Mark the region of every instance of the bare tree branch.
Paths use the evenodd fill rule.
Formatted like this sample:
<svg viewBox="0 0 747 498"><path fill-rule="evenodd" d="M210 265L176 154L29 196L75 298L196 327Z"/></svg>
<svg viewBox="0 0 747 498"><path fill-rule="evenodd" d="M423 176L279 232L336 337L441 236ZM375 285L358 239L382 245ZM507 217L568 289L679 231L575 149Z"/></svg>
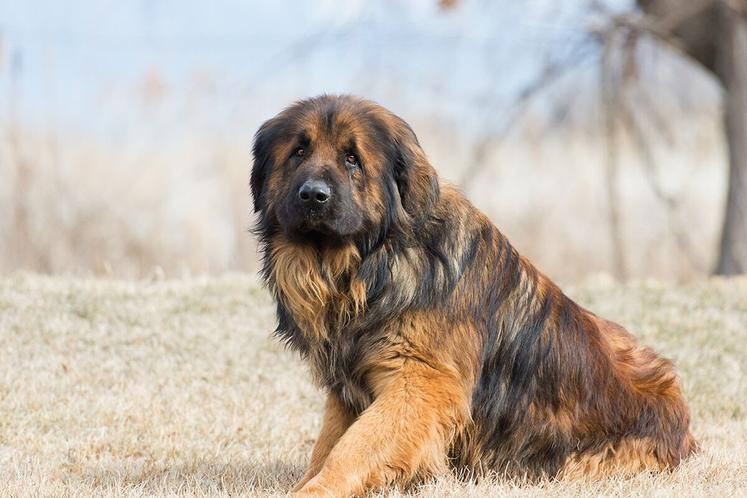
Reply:
<svg viewBox="0 0 747 498"><path fill-rule="evenodd" d="M623 28L638 32L644 32L649 33L665 41L672 42L673 31L684 22L700 14L710 7L714 6L719 0L690 0L681 2L681 8L673 9L663 17L657 19L650 16L644 16L629 13L610 16L608 25L596 29L592 28L591 32L596 34L601 38L613 31Z"/></svg>
<svg viewBox="0 0 747 498"><path fill-rule="evenodd" d="M565 59L548 64L539 76L521 89L507 112L500 130L481 139L475 148L468 166L459 179L458 184L464 191L468 192L474 180L486 165L485 160L491 147L497 146L505 140L518 121L525 113L534 100L552 85L587 61L595 52L580 53L576 49Z"/></svg>
<svg viewBox="0 0 747 498"><path fill-rule="evenodd" d="M659 180L656 169L656 161L650 143L629 106L630 102L626 98L626 93L623 88L621 98L620 113L625 129L630 132L632 138L635 143L646 177L654 195L663 205L667 216L668 226L680 251L684 254L691 266L700 273L706 271L706 267L702 262L702 258L698 256L688 236L688 230L676 221L676 214L681 202L666 192Z"/></svg>
<svg viewBox="0 0 747 498"><path fill-rule="evenodd" d="M619 96L619 88L620 84L615 74L613 64L615 38L614 33L604 40L602 59L600 63L600 90L601 104L604 121L605 157L605 186L607 191L609 228L610 232L610 253L614 275L619 280L625 280L627 275L627 267L625 259L625 246L621 226L621 217L620 208L622 204L619 193L618 182L619 162L618 131L616 119L620 107Z"/></svg>

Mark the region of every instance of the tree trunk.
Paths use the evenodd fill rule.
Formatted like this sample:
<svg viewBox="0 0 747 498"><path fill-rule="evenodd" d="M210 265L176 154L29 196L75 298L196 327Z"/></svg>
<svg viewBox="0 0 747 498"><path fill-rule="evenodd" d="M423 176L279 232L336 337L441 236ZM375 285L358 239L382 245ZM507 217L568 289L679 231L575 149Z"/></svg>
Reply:
<svg viewBox="0 0 747 498"><path fill-rule="evenodd" d="M728 189L718 262L715 269L716 274L727 275L747 273L747 17L745 13L744 0L736 0L732 2L718 2L697 15L686 20L674 28L673 32L685 52L711 72L722 82L724 89L724 128L728 145L729 159ZM638 4L645 13L659 19L682 7L682 0L637 0Z"/></svg>
<svg viewBox="0 0 747 498"><path fill-rule="evenodd" d="M619 193L619 152L617 119L620 109L620 84L614 70L613 40L607 39L604 43L602 59L600 65L600 88L601 104L604 121L605 144L606 184L608 203L608 216L610 235L611 258L613 273L616 279L624 282L627 278L627 271L625 257L625 246L622 232L620 208L622 204Z"/></svg>
<svg viewBox="0 0 747 498"><path fill-rule="evenodd" d="M747 273L747 17L741 15L724 5L721 12L717 70L725 88L725 106L724 120L729 152L729 169L728 190L724 223L722 231L720 255L716 270L716 274L727 275Z"/></svg>

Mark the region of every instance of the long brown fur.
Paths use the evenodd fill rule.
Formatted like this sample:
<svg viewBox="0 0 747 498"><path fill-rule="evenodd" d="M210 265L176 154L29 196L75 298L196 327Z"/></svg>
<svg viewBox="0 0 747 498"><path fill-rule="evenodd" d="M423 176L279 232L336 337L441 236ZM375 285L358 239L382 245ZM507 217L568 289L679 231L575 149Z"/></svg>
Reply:
<svg viewBox="0 0 747 498"><path fill-rule="evenodd" d="M274 242L271 248L273 278L278 289L278 295L299 323L319 341L327 336L327 318L330 313L334 314L336 324L344 324L363 310L365 303L365 287L359 280L350 278L353 270L361 258L353 244L320 253L310 246L294 244L281 239ZM348 289L339 289L340 282L345 277L348 281Z"/></svg>
<svg viewBox="0 0 747 498"><path fill-rule="evenodd" d="M353 97L324 96L296 103L262 126L255 140L252 185L264 258L263 274L278 304L278 336L308 360L318 384L327 391L323 426L307 472L295 489L297 496L349 496L391 484L404 484L457 468L477 474L487 471L533 477L593 479L616 473L671 469L698 448L689 430L689 413L671 364L637 342L625 329L578 306L511 246L507 239L453 187L439 180L408 124L374 103ZM321 225L311 225L295 197L299 184L310 178L323 178L333 186L334 208ZM344 162L353 154L359 164Z"/></svg>

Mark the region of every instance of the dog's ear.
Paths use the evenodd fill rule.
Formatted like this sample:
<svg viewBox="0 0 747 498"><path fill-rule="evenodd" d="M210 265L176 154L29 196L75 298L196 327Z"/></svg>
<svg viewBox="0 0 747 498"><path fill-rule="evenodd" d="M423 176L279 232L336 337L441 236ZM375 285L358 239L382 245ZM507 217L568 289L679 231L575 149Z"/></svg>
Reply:
<svg viewBox="0 0 747 498"><path fill-rule="evenodd" d="M429 162L414 133L410 126L401 119L394 117L395 125L393 133L395 150L394 171L394 177L400 196L402 206L416 225L425 220L437 203L440 194L438 177L436 172Z"/></svg>
<svg viewBox="0 0 747 498"><path fill-rule="evenodd" d="M253 164L251 173L250 184L252 193L254 210L256 212L261 211L264 205L262 196L266 180L274 163L273 150L274 143L277 138L279 125L277 116L263 123L255 135L252 151L253 159Z"/></svg>

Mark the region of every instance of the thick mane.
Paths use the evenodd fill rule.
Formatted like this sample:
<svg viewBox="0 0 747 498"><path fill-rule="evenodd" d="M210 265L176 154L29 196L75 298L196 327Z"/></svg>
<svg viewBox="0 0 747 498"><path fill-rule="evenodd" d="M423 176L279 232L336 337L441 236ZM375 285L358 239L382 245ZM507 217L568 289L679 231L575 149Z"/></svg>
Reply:
<svg viewBox="0 0 747 498"><path fill-rule="evenodd" d="M292 317L296 327L290 332L311 334L303 340L316 342L327 340L332 331L337 331L350 324L366 308L366 288L362 281L356 277L360 262L360 256L356 247L350 243L338 248L319 248L304 244L293 243L283 236L278 236L264 247L266 265L264 273L268 283L286 312Z"/></svg>

